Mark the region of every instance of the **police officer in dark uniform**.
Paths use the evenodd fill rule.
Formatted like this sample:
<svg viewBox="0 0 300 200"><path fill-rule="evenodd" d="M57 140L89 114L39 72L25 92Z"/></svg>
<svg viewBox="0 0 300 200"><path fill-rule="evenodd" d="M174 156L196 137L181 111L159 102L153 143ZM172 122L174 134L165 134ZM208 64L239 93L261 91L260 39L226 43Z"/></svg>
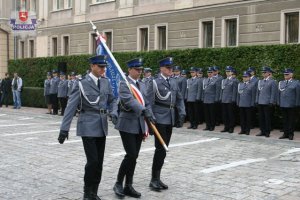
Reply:
<svg viewBox="0 0 300 200"><path fill-rule="evenodd" d="M47 105L48 111L47 115L48 114L51 114L52 112L52 107L50 99L51 95L50 94L50 86L51 88L50 83L51 79L52 75L51 77L51 72L47 72L47 79L44 80L44 91L45 101Z"/></svg>
<svg viewBox="0 0 300 200"><path fill-rule="evenodd" d="M218 99L215 103L215 112L216 110L215 114L216 126L219 126L221 124L222 120L222 109L221 100L220 102L219 98L220 96L217 97ZM221 83L223 79L222 75L220 75L220 68L217 66L213 66L213 76L217 78L216 84L217 90L217 91L221 91ZM217 94L220 95L220 93Z"/></svg>
<svg viewBox="0 0 300 200"><path fill-rule="evenodd" d="M170 77L172 73L173 57L168 57L159 61L160 73L150 84L147 91L149 102L151 102L152 108L153 113L157 122L156 126L158 130L166 144L168 146L171 138L173 125L175 124L175 114L174 107L176 106L178 110L181 122L183 122L186 114L185 112L184 101L175 79L171 78ZM161 181L160 176L162 167L166 156L166 152L162 145L161 145L159 141L155 136L155 151L153 159L152 172L152 176L151 181L149 185L152 190L157 191L168 189L168 186Z"/></svg>
<svg viewBox="0 0 300 200"><path fill-rule="evenodd" d="M278 85L279 94L278 97L278 104L280 107L282 111L283 123L283 135L278 139L283 139L288 138L289 140L293 140L294 136L295 123L296 109L300 104L300 87L299 82L298 80L294 80L293 77L294 70L290 68L286 68L283 72L284 76L284 80L280 81Z"/></svg>
<svg viewBox="0 0 300 200"><path fill-rule="evenodd" d="M173 77L177 82L178 86L182 96L185 96L186 91L187 87L187 79L185 77L181 76L181 67L179 66L174 66L173 69L174 76ZM175 107L175 124L174 126L178 128L182 127L184 125L180 123L180 118L179 113L177 107Z"/></svg>
<svg viewBox="0 0 300 200"><path fill-rule="evenodd" d="M215 129L216 123L216 103L220 101L220 95L221 85L219 88L219 79L218 77L213 75L214 69L213 67L209 67L207 71L208 76L207 78L203 80L203 93L202 100L203 100L205 116L206 126L205 130L213 131Z"/></svg>
<svg viewBox="0 0 300 200"><path fill-rule="evenodd" d="M262 70L263 79L259 80L257 84L256 103L258 104L259 116L260 131L262 131L256 136L263 136L268 137L270 136L271 128L271 116L272 108L275 104L276 106L278 92L278 88L277 83L271 76L271 75L273 71L270 67L263 67Z"/></svg>
<svg viewBox="0 0 300 200"><path fill-rule="evenodd" d="M145 124L145 118L150 121L154 123L153 113L152 115L151 107L146 98L146 85L141 81L139 79L142 73L143 67L143 63L141 58L137 58L127 62L128 72L127 80L128 84L124 81L120 82L119 90L120 112L119 118L118 122L115 127L120 133L122 141L126 154L120 166L119 171L117 177L117 181L113 189L116 195L120 197L124 197L126 195L137 198L141 197L141 193L137 192L132 186L133 182L133 177L135 169L137 157L138 157L142 141L147 131ZM139 98L143 99L143 104L136 99L131 90L139 91L142 94ZM125 186L123 189L123 181L126 176ZM130 84L131 89L127 86Z"/></svg>
<svg viewBox="0 0 300 200"><path fill-rule="evenodd" d="M85 166L84 183L84 193L83 200L101 200L97 195L99 184L101 180L106 138L107 133L108 135L108 124L107 119L108 111L111 116L114 124L117 122L117 109L116 98L114 97L110 83L108 79L100 75L104 73L107 64L105 56L94 56L89 59L90 63L91 72L85 76L82 80L76 82L73 89L67 105L60 129L60 133L58 139L59 143L63 143L68 136L71 123L78 106L80 107L81 111L77 123L77 136L82 136L83 145L87 161Z"/></svg>
<svg viewBox="0 0 300 200"><path fill-rule="evenodd" d="M73 86L76 81L76 73L75 72L71 72L70 75L71 79L69 80L68 81L68 96L67 94L68 98L71 94L73 87Z"/></svg>
<svg viewBox="0 0 300 200"><path fill-rule="evenodd" d="M248 74L249 72L251 76L249 82L250 84L254 84L254 87L257 91L257 84L259 80L256 75L256 68L254 67L249 67L247 70ZM254 128L256 123L257 107L253 106L252 108L251 106L251 128Z"/></svg>
<svg viewBox="0 0 300 200"><path fill-rule="evenodd" d="M204 78L203 73L204 72L202 68L197 68L197 77L199 84L197 95L197 109L198 109L197 113L199 120L198 118L198 123L201 124L203 124L205 116L204 115L204 110L202 98L203 92L203 82Z"/></svg>
<svg viewBox="0 0 300 200"><path fill-rule="evenodd" d="M68 80L66 80L66 77L64 72L61 72L60 75L60 81L58 85L58 92L57 96L59 100L61 109L61 116L65 115L64 114L65 109L67 104L68 98L67 93L68 95Z"/></svg>
<svg viewBox="0 0 300 200"><path fill-rule="evenodd" d="M196 75L196 67L191 67L189 71L190 71L191 76L192 77L187 80L187 87L185 95L187 100L188 108L188 112L190 124L191 125L187 128L190 129L197 129L199 122L198 103L199 98L198 91L200 83Z"/></svg>
<svg viewBox="0 0 300 200"><path fill-rule="evenodd" d="M58 72L55 68L53 71L52 69L52 76L53 76L51 80L50 81L50 90L49 92L51 96L50 97L53 111L52 113L53 115L57 115L58 113L58 100L57 96L58 90L58 85L60 81L59 77L58 76Z"/></svg>
<svg viewBox="0 0 300 200"><path fill-rule="evenodd" d="M231 66L227 66L225 70L227 78L223 79L221 83L221 93L220 98L222 106L222 112L223 116L224 128L221 132L226 132L233 133L235 125L235 119L234 104L236 103L236 99L238 82L235 77L234 79L232 76L233 67Z"/></svg>
<svg viewBox="0 0 300 200"><path fill-rule="evenodd" d="M237 104L240 110L240 120L241 130L242 131L237 134L244 134L248 135L250 134L251 124L251 107L253 107L255 102L256 94L255 86L254 85L250 83L250 78L251 74L247 71L243 71L243 80L242 82L238 84L238 87L237 92L238 90L237 98Z"/></svg>

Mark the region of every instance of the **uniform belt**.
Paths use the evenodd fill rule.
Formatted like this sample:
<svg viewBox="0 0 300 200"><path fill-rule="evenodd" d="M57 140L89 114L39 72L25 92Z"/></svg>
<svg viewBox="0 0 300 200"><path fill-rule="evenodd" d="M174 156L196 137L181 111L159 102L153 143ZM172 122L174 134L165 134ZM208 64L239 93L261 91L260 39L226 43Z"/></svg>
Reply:
<svg viewBox="0 0 300 200"><path fill-rule="evenodd" d="M122 108L120 108L120 110L121 112L134 113L134 111L130 109L131 110L126 110Z"/></svg>
<svg viewBox="0 0 300 200"><path fill-rule="evenodd" d="M107 114L107 110L106 109L92 110L85 110L83 109L80 111L84 113L85 112L90 112L102 114Z"/></svg>
<svg viewBox="0 0 300 200"><path fill-rule="evenodd" d="M172 109L174 108L174 105L172 104L166 104L158 102L155 102L155 106L156 105L167 108Z"/></svg>

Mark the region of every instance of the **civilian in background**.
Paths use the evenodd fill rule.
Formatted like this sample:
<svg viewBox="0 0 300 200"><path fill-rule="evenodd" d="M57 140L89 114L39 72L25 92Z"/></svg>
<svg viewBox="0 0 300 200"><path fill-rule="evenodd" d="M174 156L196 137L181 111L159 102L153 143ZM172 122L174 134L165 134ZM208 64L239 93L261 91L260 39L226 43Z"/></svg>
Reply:
<svg viewBox="0 0 300 200"><path fill-rule="evenodd" d="M21 80L21 76L20 78L17 73L14 73L14 77L11 84L12 88L13 97L14 107L12 108L16 109L20 109L21 107L21 91L23 83L22 78Z"/></svg>

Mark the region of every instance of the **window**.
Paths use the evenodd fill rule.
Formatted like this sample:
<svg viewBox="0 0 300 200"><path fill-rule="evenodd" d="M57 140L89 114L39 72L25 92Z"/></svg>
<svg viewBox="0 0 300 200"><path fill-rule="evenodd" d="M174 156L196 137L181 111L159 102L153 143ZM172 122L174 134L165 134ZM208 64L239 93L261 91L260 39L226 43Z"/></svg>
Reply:
<svg viewBox="0 0 300 200"><path fill-rule="evenodd" d="M110 31L104 31L106 38L106 44L108 48L112 51L112 32Z"/></svg>
<svg viewBox="0 0 300 200"><path fill-rule="evenodd" d="M57 37L53 37L52 40L52 56L57 56L58 54L57 55L58 51L57 47L58 49L57 44Z"/></svg>
<svg viewBox="0 0 300 200"><path fill-rule="evenodd" d="M147 27L140 27L142 28L138 28L138 40L137 44L138 46L137 50L140 51L148 51L149 49L149 28Z"/></svg>
<svg viewBox="0 0 300 200"><path fill-rule="evenodd" d="M54 11L59 10L65 9L72 8L72 4L73 0L53 0L53 9Z"/></svg>
<svg viewBox="0 0 300 200"><path fill-rule="evenodd" d="M286 13L285 16L285 43L298 43L299 41L299 12L295 12L293 13Z"/></svg>
<svg viewBox="0 0 300 200"><path fill-rule="evenodd" d="M167 25L156 25L155 28L156 26L155 35L155 49L162 50L166 50L167 48Z"/></svg>
<svg viewBox="0 0 300 200"><path fill-rule="evenodd" d="M31 0L30 2L29 0L30 6L29 5L30 11L36 11L36 0Z"/></svg>
<svg viewBox="0 0 300 200"><path fill-rule="evenodd" d="M209 18L205 19L201 19L199 22L199 47L202 48L210 48L214 47L214 40L215 30L214 26L215 22L215 18Z"/></svg>
<svg viewBox="0 0 300 200"><path fill-rule="evenodd" d="M97 42L95 38L98 36L94 33L90 33L90 37L88 38L90 38L90 42L89 45L90 43L89 53L92 54L96 54L97 44Z"/></svg>
<svg viewBox="0 0 300 200"><path fill-rule="evenodd" d="M72 6L72 0L68 0L68 3L67 8L71 8Z"/></svg>
<svg viewBox="0 0 300 200"><path fill-rule="evenodd" d="M228 46L226 47L231 47L238 46L238 40L239 32L238 28L239 20L238 15L237 17L233 16L234 17L223 17L222 24L222 42L221 46L223 47Z"/></svg>
<svg viewBox="0 0 300 200"><path fill-rule="evenodd" d="M116 0L93 0L93 3L102 3L114 1Z"/></svg>
<svg viewBox="0 0 300 200"><path fill-rule="evenodd" d="M62 51L62 55L69 55L69 36L63 36L62 43L63 41L62 47L63 47Z"/></svg>
<svg viewBox="0 0 300 200"><path fill-rule="evenodd" d="M34 57L34 40L29 40L29 57L32 58Z"/></svg>
<svg viewBox="0 0 300 200"><path fill-rule="evenodd" d="M20 58L25 58L25 42L24 41L20 41Z"/></svg>
<svg viewBox="0 0 300 200"><path fill-rule="evenodd" d="M56 9L59 10L64 8L64 0L56 0L57 4L56 2Z"/></svg>

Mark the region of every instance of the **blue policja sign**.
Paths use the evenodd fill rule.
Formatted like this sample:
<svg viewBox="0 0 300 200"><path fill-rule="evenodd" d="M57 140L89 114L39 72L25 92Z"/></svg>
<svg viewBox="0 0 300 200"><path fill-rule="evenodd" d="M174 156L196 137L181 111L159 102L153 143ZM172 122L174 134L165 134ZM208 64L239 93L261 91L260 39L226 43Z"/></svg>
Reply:
<svg viewBox="0 0 300 200"><path fill-rule="evenodd" d="M13 30L16 35L34 35L35 33L37 24L36 13L32 12L24 11L15 11L13 12L12 12L9 24L10 24L11 29Z"/></svg>

